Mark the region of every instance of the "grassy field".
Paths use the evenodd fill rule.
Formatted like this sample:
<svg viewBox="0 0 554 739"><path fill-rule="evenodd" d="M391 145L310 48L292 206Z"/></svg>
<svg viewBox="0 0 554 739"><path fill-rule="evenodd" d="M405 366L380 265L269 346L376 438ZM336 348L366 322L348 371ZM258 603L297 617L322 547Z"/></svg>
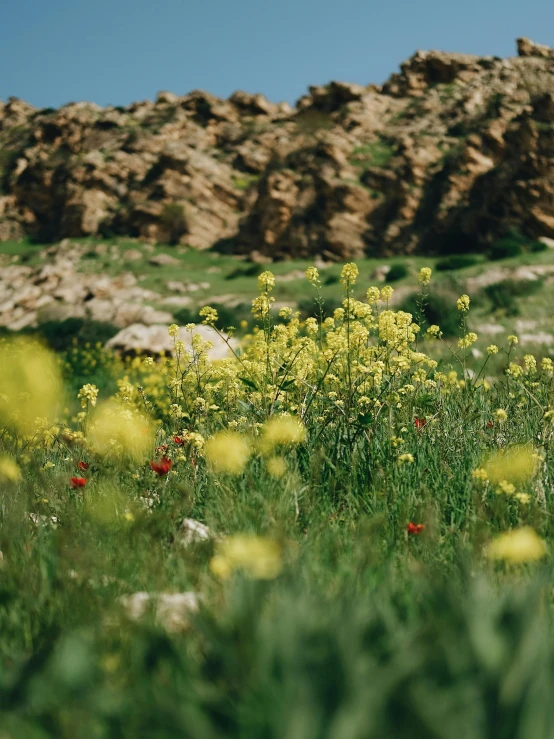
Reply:
<svg viewBox="0 0 554 739"><path fill-rule="evenodd" d="M174 357L160 362L117 359L94 347L76 347L57 357L28 338L3 339L0 389L0 737L24 738L357 739L540 739L554 736L551 689L554 679L553 585L554 369L551 350L532 353L513 336L473 337L480 324L491 319L493 295L467 299L458 288L484 272L480 264L454 272L418 272L433 260L402 259L409 272L393 285L417 293L414 317L399 309L387 288L368 290L377 261L334 266L280 283L278 277L306 269L305 263L276 264L259 276L228 274L252 265L229 258L189 252L180 254L187 279L210 281L210 295L235 293L254 302L255 324L236 356L213 363L199 338L190 353L177 343ZM494 307L494 319L510 328L516 320L551 320L547 278L516 303ZM442 310L456 332L446 340L431 321L413 324L443 294ZM297 317L283 304L310 298L321 317ZM147 285L161 290L167 277L143 265ZM86 269L121 269L93 258L82 263ZM533 264L552 264L551 251L533 255ZM218 325L215 302L202 320ZM325 319L324 299L340 306Z"/></svg>

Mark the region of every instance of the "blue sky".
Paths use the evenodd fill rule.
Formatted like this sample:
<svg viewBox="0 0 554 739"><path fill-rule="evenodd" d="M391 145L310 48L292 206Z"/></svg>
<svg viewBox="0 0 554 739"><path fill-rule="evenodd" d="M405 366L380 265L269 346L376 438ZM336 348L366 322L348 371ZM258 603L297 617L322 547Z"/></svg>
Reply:
<svg viewBox="0 0 554 739"><path fill-rule="evenodd" d="M364 84L381 82L418 48L504 56L515 55L515 37L523 35L554 46L554 1L548 0L381 0L149 0L0 0L0 100L16 95L39 107L57 107L70 101L87 100L101 104L125 105L135 100L152 99L160 89L182 94L202 88L225 98L236 89L264 93L270 100L294 102L310 84L323 84L334 78Z"/></svg>

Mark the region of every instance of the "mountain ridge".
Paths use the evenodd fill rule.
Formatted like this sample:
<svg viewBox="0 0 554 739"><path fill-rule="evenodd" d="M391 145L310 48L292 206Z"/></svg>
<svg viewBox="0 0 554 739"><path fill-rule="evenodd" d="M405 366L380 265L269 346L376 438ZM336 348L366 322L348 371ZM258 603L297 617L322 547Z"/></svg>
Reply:
<svg viewBox="0 0 554 739"><path fill-rule="evenodd" d="M518 56L503 59L437 51L417 51L381 86L335 82L313 87L293 106L271 103L262 95L238 91L225 100L199 90L180 97L164 90L156 99L119 107L74 102L55 110L38 110L15 97L0 105L0 241L29 237L43 242L83 236L133 236L149 242L178 243L276 259L315 256L337 261L361 256L482 250L504 234L515 231L530 239L554 237L554 50L521 37L517 40Z"/></svg>

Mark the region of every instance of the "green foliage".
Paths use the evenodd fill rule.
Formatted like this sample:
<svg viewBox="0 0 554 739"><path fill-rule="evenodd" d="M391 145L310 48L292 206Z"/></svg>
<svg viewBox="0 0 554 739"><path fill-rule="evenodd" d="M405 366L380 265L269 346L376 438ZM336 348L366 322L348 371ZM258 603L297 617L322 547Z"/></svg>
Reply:
<svg viewBox="0 0 554 739"><path fill-rule="evenodd" d="M358 146L353 149L350 161L353 166L360 167L365 169L371 166L382 167L386 167L394 155L394 149L388 142L381 140Z"/></svg>
<svg viewBox="0 0 554 739"><path fill-rule="evenodd" d="M161 217L161 221L169 233L168 243L173 244L178 243L181 236L187 232L187 226L185 210L183 204L173 203L165 205Z"/></svg>
<svg viewBox="0 0 554 739"><path fill-rule="evenodd" d="M435 267L438 271L447 271L463 269L473 266L479 263L480 261L479 257L469 254L457 254L438 260Z"/></svg>
<svg viewBox="0 0 554 739"><path fill-rule="evenodd" d="M484 292L491 304L492 311L501 311L504 315L515 316L520 314L519 298L531 295L539 291L542 287L542 281L538 279L534 280L514 280L510 279L489 285L484 288Z"/></svg>
<svg viewBox="0 0 554 739"><path fill-rule="evenodd" d="M390 283L398 281L408 276L409 272L408 268L403 264L399 263L391 266L389 271L386 276L387 283Z"/></svg>
<svg viewBox="0 0 554 739"><path fill-rule="evenodd" d="M313 109L308 109L299 112L294 118L297 128L298 133L306 135L314 134L322 130L329 130L336 124L330 113Z"/></svg>
<svg viewBox="0 0 554 739"><path fill-rule="evenodd" d="M246 173L240 176L233 176L233 182L236 188L240 190L247 190L260 179L260 174L246 174Z"/></svg>
<svg viewBox="0 0 554 739"><path fill-rule="evenodd" d="M97 344L102 345L115 335L119 329L109 323L79 318L68 318L61 321L47 321L42 323L37 327L26 331L38 336L45 341L48 346L55 351L59 352L67 350L75 344L82 346L88 344L93 346Z"/></svg>
<svg viewBox="0 0 554 739"><path fill-rule="evenodd" d="M313 317L318 319L321 317L326 318L332 316L335 310L341 306L342 301L338 298L330 297L325 300L321 306L314 298L309 298L301 299L298 303L298 309L300 312L302 320L308 317Z"/></svg>
<svg viewBox="0 0 554 739"><path fill-rule="evenodd" d="M249 325L252 318L250 304L241 304L234 306L222 304L217 304L218 319L214 325L223 332L231 327L239 331L242 321L246 321ZM198 310L191 309L186 307L180 309L174 313L175 322L179 325L183 326L191 323L196 324L199 322Z"/></svg>
<svg viewBox="0 0 554 739"><path fill-rule="evenodd" d="M539 252L544 251L547 247L542 242L527 238L520 233L517 229L511 229L506 236L498 240L491 245L488 254L489 259L494 260L499 260L519 256L525 252Z"/></svg>
<svg viewBox="0 0 554 739"><path fill-rule="evenodd" d="M451 296L438 293L431 293L421 305L418 293L414 293L402 302L400 309L413 315L415 321L419 323L422 316L423 320L421 324L423 332L431 325L439 325L445 338L457 336L460 332L460 315Z"/></svg>

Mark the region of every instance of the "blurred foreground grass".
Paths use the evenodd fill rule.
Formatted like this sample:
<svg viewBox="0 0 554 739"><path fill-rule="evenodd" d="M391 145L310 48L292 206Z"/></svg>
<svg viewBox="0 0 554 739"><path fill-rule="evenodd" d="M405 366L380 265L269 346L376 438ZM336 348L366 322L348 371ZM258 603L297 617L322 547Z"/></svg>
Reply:
<svg viewBox="0 0 554 739"><path fill-rule="evenodd" d="M279 284L267 270L259 277L254 309L257 325L236 357L213 363L199 337L160 363L135 359L125 364L95 348L73 350L57 360L31 341L3 341L0 373L0 736L13 738L222 737L247 739L504 738L531 739L554 736L551 694L554 672L552 541L554 401L552 357L519 353L515 336L478 359L472 357L471 302L461 295L456 310L459 336L443 345L439 329L418 330L411 315L390 308L390 289L366 291L353 264L337 272L345 303L324 320L270 309ZM423 310L434 292L422 272L416 309ZM320 276L311 270L306 283L320 306ZM214 308L202 312L207 323L218 321ZM84 384L77 396L76 373Z"/></svg>

